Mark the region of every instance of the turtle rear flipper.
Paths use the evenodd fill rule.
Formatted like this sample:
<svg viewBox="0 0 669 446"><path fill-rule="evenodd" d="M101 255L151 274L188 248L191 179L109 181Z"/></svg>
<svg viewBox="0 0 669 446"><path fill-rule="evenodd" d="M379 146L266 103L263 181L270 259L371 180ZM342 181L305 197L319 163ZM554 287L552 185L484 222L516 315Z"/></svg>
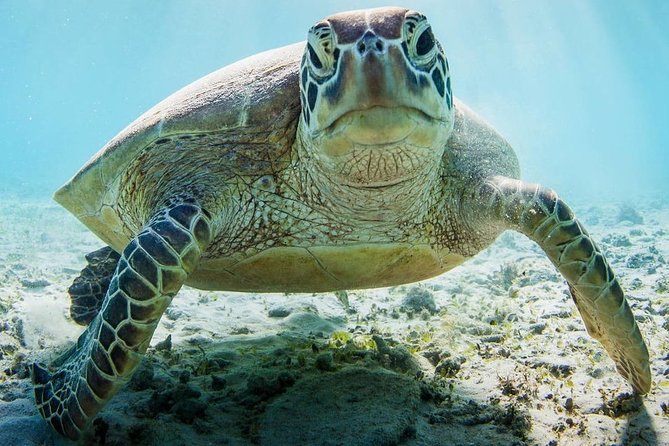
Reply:
<svg viewBox="0 0 669 446"><path fill-rule="evenodd" d="M523 233L539 244L567 281L573 299L583 319L588 333L602 344L615 363L617 370L632 386L637 393L646 394L651 388L651 379L648 350L620 285L602 252L567 205L552 191L537 185L503 177L494 177L486 182L479 190L477 201L477 209L506 227Z"/></svg>
<svg viewBox="0 0 669 446"><path fill-rule="evenodd" d="M106 293L121 255L108 246L92 252L85 256L88 264L74 281L68 290L71 300L70 315L75 322L81 325L88 325L99 312Z"/></svg>

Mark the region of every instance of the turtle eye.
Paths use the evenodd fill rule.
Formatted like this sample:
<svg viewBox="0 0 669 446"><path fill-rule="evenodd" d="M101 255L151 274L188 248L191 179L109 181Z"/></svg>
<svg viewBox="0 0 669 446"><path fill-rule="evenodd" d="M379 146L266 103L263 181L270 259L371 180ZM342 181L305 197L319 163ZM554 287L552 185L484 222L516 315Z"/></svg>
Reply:
<svg viewBox="0 0 669 446"><path fill-rule="evenodd" d="M438 51L438 45L427 19L422 14L411 12L405 16L404 33L404 37L407 55L415 66L422 68L431 66Z"/></svg>
<svg viewBox="0 0 669 446"><path fill-rule="evenodd" d="M326 79L334 74L337 52L335 45L334 34L330 26L327 22L320 22L310 29L308 35L306 51L306 59L309 70L313 77L319 80Z"/></svg>
<svg viewBox="0 0 669 446"><path fill-rule="evenodd" d="M416 44L416 52L418 56L425 56L433 49L435 45L435 41L430 27L429 27L423 31L418 38Z"/></svg>

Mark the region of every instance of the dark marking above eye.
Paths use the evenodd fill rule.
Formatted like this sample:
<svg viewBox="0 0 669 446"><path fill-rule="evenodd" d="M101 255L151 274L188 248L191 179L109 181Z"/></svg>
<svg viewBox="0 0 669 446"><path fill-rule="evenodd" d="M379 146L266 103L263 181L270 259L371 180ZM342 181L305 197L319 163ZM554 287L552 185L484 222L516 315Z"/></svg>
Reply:
<svg viewBox="0 0 669 446"><path fill-rule="evenodd" d="M313 83L310 83L308 89L307 96L308 94L308 101L309 109L313 111L315 104L317 98L318 90L317 86Z"/></svg>
<svg viewBox="0 0 669 446"><path fill-rule="evenodd" d="M310 60L314 67L318 69L322 69L323 65L318 56L313 48L310 44L307 44L307 47L309 55Z"/></svg>
<svg viewBox="0 0 669 446"><path fill-rule="evenodd" d="M444 87L444 82L443 77L439 69L435 68L432 72L432 79L438 92L441 97L444 97L445 88Z"/></svg>
<svg viewBox="0 0 669 446"><path fill-rule="evenodd" d="M430 28L426 28L421 34L418 39L416 46L416 51L419 56L423 56L431 51L435 44L434 38Z"/></svg>

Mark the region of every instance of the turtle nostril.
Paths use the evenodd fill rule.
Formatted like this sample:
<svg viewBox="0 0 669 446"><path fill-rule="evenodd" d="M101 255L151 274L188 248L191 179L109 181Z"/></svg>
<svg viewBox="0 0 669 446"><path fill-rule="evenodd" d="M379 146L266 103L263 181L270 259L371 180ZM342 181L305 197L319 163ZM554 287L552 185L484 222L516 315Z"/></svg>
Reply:
<svg viewBox="0 0 669 446"><path fill-rule="evenodd" d="M368 52L372 52L381 53L384 51L384 42L380 38L370 31L367 31L364 35L358 42L356 46L358 51L362 56Z"/></svg>

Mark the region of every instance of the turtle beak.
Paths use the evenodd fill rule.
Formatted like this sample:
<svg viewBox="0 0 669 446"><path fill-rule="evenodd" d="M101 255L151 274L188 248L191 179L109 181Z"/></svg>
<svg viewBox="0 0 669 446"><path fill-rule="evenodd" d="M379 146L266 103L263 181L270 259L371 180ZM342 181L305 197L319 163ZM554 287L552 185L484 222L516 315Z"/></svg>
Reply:
<svg viewBox="0 0 669 446"><path fill-rule="evenodd" d="M366 108L377 106L391 106L393 101L392 87L393 79L389 77L384 63L387 56L386 54L380 54L376 51L368 51L361 55L360 65L361 81L358 85L364 85L364 90L367 94L365 103L360 105Z"/></svg>

